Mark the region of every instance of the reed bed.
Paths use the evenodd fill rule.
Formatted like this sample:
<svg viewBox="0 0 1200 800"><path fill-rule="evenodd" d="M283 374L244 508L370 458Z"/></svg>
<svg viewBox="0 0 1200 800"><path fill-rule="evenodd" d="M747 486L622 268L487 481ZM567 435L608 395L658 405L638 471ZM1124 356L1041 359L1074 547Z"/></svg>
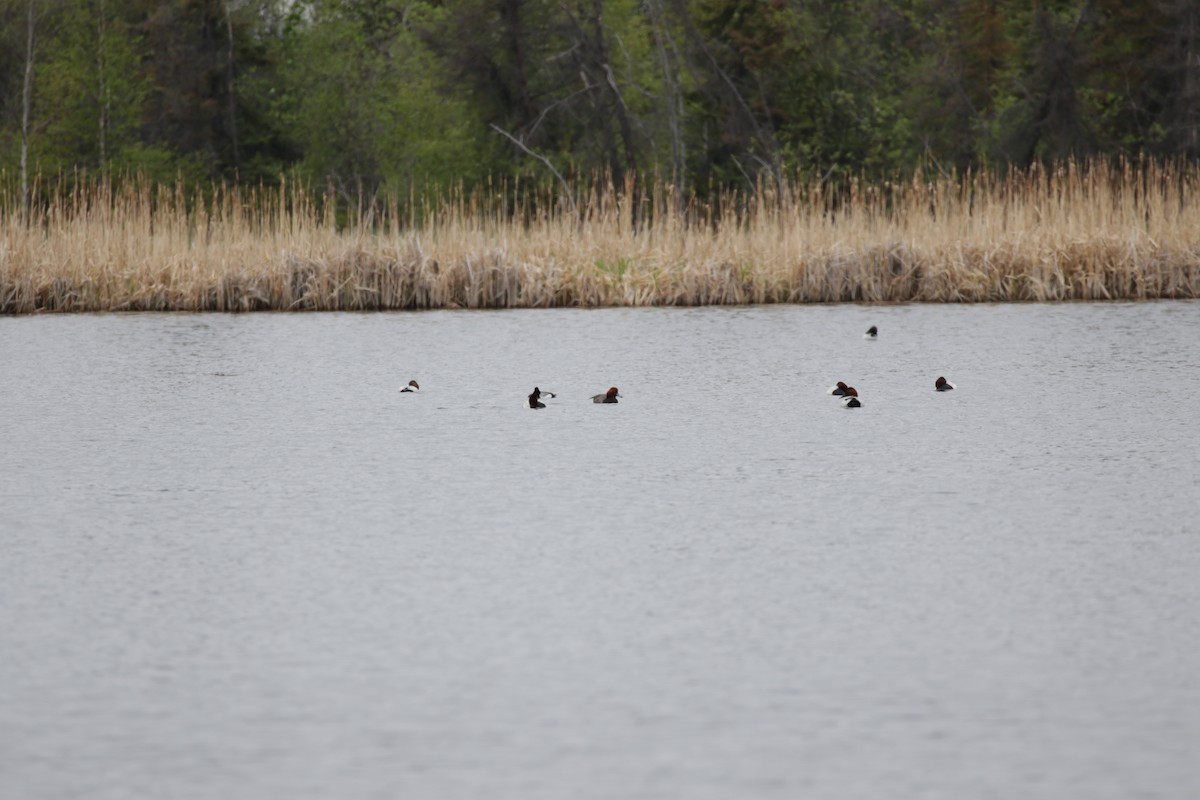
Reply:
<svg viewBox="0 0 1200 800"><path fill-rule="evenodd" d="M716 193L708 200L676 197L667 184L650 180L616 186L602 178L559 197L498 187L431 198L362 203L351 210L292 182L260 188L211 187L203 194L138 182L75 181L73 189L42 192L28 210L13 192L0 194L0 312L350 310L795 303L1045 301L1190 298L1200 295L1200 167L1194 164L1099 163L933 178L919 173L906 180L869 184L852 181L836 187L818 182L762 186L751 192Z"/></svg>

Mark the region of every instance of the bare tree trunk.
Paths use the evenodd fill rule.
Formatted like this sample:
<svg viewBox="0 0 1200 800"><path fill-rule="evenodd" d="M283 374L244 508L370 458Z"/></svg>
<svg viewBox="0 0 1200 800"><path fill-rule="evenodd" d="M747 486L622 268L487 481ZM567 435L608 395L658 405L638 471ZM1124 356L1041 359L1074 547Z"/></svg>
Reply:
<svg viewBox="0 0 1200 800"><path fill-rule="evenodd" d="M606 76L606 81L613 96L619 130L624 152L624 166L616 177L618 183L623 183L625 174L632 174L636 177L636 155L634 147L632 126L630 122L628 110L621 95L609 63L608 51L602 17L603 0L593 0L593 16L592 21L597 59Z"/></svg>
<svg viewBox="0 0 1200 800"><path fill-rule="evenodd" d="M512 104L520 111L518 127L522 127L538 116L529 93L525 47L523 41L522 0L502 0L499 7L499 13L502 24L500 35L504 38L506 46L513 61L514 79L516 85L513 90Z"/></svg>
<svg viewBox="0 0 1200 800"><path fill-rule="evenodd" d="M678 55L667 28L661 0L647 0L647 7L651 20L662 73L668 126L671 138L672 168L672 179L676 192L676 202L682 207L686 185L686 147L682 133L684 111Z"/></svg>
<svg viewBox="0 0 1200 800"><path fill-rule="evenodd" d="M107 135L111 110L111 101L107 79L107 61L106 10L104 0L99 1L98 28L97 67L99 83L99 109L98 130L100 169L104 170L108 163L107 142Z"/></svg>
<svg viewBox="0 0 1200 800"><path fill-rule="evenodd" d="M1200 151L1200 107L1196 104L1200 103L1200 12L1190 3L1183 6L1185 17L1178 33L1183 40L1183 76L1179 102L1184 111L1181 121L1184 127L1183 141L1187 150L1194 155Z"/></svg>
<svg viewBox="0 0 1200 800"><path fill-rule="evenodd" d="M28 5L27 32L27 47L22 96L21 148L20 153L20 183L22 200L25 212L29 210L28 169L28 151L29 147L35 36L35 19L34 10L35 0L29 0Z"/></svg>
<svg viewBox="0 0 1200 800"><path fill-rule="evenodd" d="M227 85L229 122L233 153L233 158L235 169L240 168L240 158L236 116L236 97L234 63L234 38L228 0L224 4L228 48L227 53Z"/></svg>

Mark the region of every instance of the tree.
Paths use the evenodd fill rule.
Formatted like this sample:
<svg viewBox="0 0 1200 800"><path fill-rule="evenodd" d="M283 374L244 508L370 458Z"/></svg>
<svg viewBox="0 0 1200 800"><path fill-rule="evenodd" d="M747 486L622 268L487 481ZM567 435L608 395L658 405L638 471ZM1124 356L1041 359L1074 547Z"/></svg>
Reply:
<svg viewBox="0 0 1200 800"><path fill-rule="evenodd" d="M272 72L276 40L270 34L282 13L275 0L166 0L162 2L139 0L143 12L139 30L145 36L145 72L152 88L142 130L145 142L176 154L176 164L189 174L208 177L272 177L282 165L278 159L288 153L273 119L262 111L268 98L241 90L244 85L261 91L269 81L262 73Z"/></svg>
<svg viewBox="0 0 1200 800"><path fill-rule="evenodd" d="M141 46L129 18L131 8L119 0L77 0L61 7L43 50L38 95L45 135L37 151L39 165L50 173L68 173L77 168L104 171L114 167L125 171L142 171L149 162L166 158L161 152L155 159L141 141L141 124L151 88L139 69L142 61Z"/></svg>
<svg viewBox="0 0 1200 800"><path fill-rule="evenodd" d="M1093 130L1084 97L1085 62L1083 58L1092 30L1089 0L1056 0L1052 2L1016 3L1009 19L1010 35L1016 44L1003 87L1006 102L998 108L996 149L1001 160L1022 165L1036 161L1052 161L1089 153L1093 148Z"/></svg>
<svg viewBox="0 0 1200 800"><path fill-rule="evenodd" d="M1001 0L931 0L904 13L912 57L911 65L900 93L913 116L914 158L931 159L936 166L963 169L992 154L995 133L993 125L1003 94L999 87L1015 48L1009 25L1009 10Z"/></svg>
<svg viewBox="0 0 1200 800"><path fill-rule="evenodd" d="M1088 52L1090 97L1102 132L1104 149L1132 153L1145 152L1166 156L1184 154L1193 157L1200 155L1200 6L1190 0L1159 0L1133 5L1115 0L1097 0L1096 36Z"/></svg>
<svg viewBox="0 0 1200 800"><path fill-rule="evenodd" d="M304 154L301 167L310 175L328 179L348 193L352 187L370 193L385 185L400 190L429 181L440 184L483 177L485 170L480 140L486 135L481 125L473 122L463 101L439 91L434 60L411 26L431 23L442 11L433 6L413 6L404 13L385 2L359 4L329 0L294 5L284 33L283 93L275 107L293 137L296 149Z"/></svg>
<svg viewBox="0 0 1200 800"><path fill-rule="evenodd" d="M35 54L34 48L35 38L35 17L33 0L29 0L28 5L26 36L26 52L24 64L22 90L20 178L20 193L24 202L28 202L28 157L32 100L33 74Z"/></svg>

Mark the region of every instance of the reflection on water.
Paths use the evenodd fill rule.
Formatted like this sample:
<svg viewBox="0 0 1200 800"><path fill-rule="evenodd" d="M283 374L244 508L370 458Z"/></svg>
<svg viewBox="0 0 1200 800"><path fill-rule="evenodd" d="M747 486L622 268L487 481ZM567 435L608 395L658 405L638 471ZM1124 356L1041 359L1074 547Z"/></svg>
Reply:
<svg viewBox="0 0 1200 800"><path fill-rule="evenodd" d="M1200 530L1197 305L803 307L224 316L155 315L0 318L0 764L7 790L22 798L249 797L611 798L994 797L1180 798L1200 792L1194 749L1200 738ZM823 391L839 378L859 388L865 407L847 411ZM561 393L538 413L520 407L534 385ZM620 405L593 405L590 396L619 385ZM412 377L422 382L417 396L397 392ZM939 374L959 389L933 392Z"/></svg>

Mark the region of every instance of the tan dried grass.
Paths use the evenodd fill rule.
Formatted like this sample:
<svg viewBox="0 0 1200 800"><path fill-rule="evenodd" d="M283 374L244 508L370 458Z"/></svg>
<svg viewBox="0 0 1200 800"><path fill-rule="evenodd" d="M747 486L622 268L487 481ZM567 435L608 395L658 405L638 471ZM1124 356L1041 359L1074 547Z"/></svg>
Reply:
<svg viewBox="0 0 1200 800"><path fill-rule="evenodd" d="M216 186L204 196L138 182L76 181L74 190L50 192L27 214L15 194L0 195L0 313L135 310L236 311L267 310L342 310L864 302L976 302L1196 298L1200 292L1200 168L1193 164L1069 164L997 176L927 177L870 185L853 182L835 190L817 183L721 193L709 200L673 197L669 186L650 181L647 192L598 180L568 200L495 187L432 199L357 205L350 222L334 220L333 203L295 184L243 189Z"/></svg>

